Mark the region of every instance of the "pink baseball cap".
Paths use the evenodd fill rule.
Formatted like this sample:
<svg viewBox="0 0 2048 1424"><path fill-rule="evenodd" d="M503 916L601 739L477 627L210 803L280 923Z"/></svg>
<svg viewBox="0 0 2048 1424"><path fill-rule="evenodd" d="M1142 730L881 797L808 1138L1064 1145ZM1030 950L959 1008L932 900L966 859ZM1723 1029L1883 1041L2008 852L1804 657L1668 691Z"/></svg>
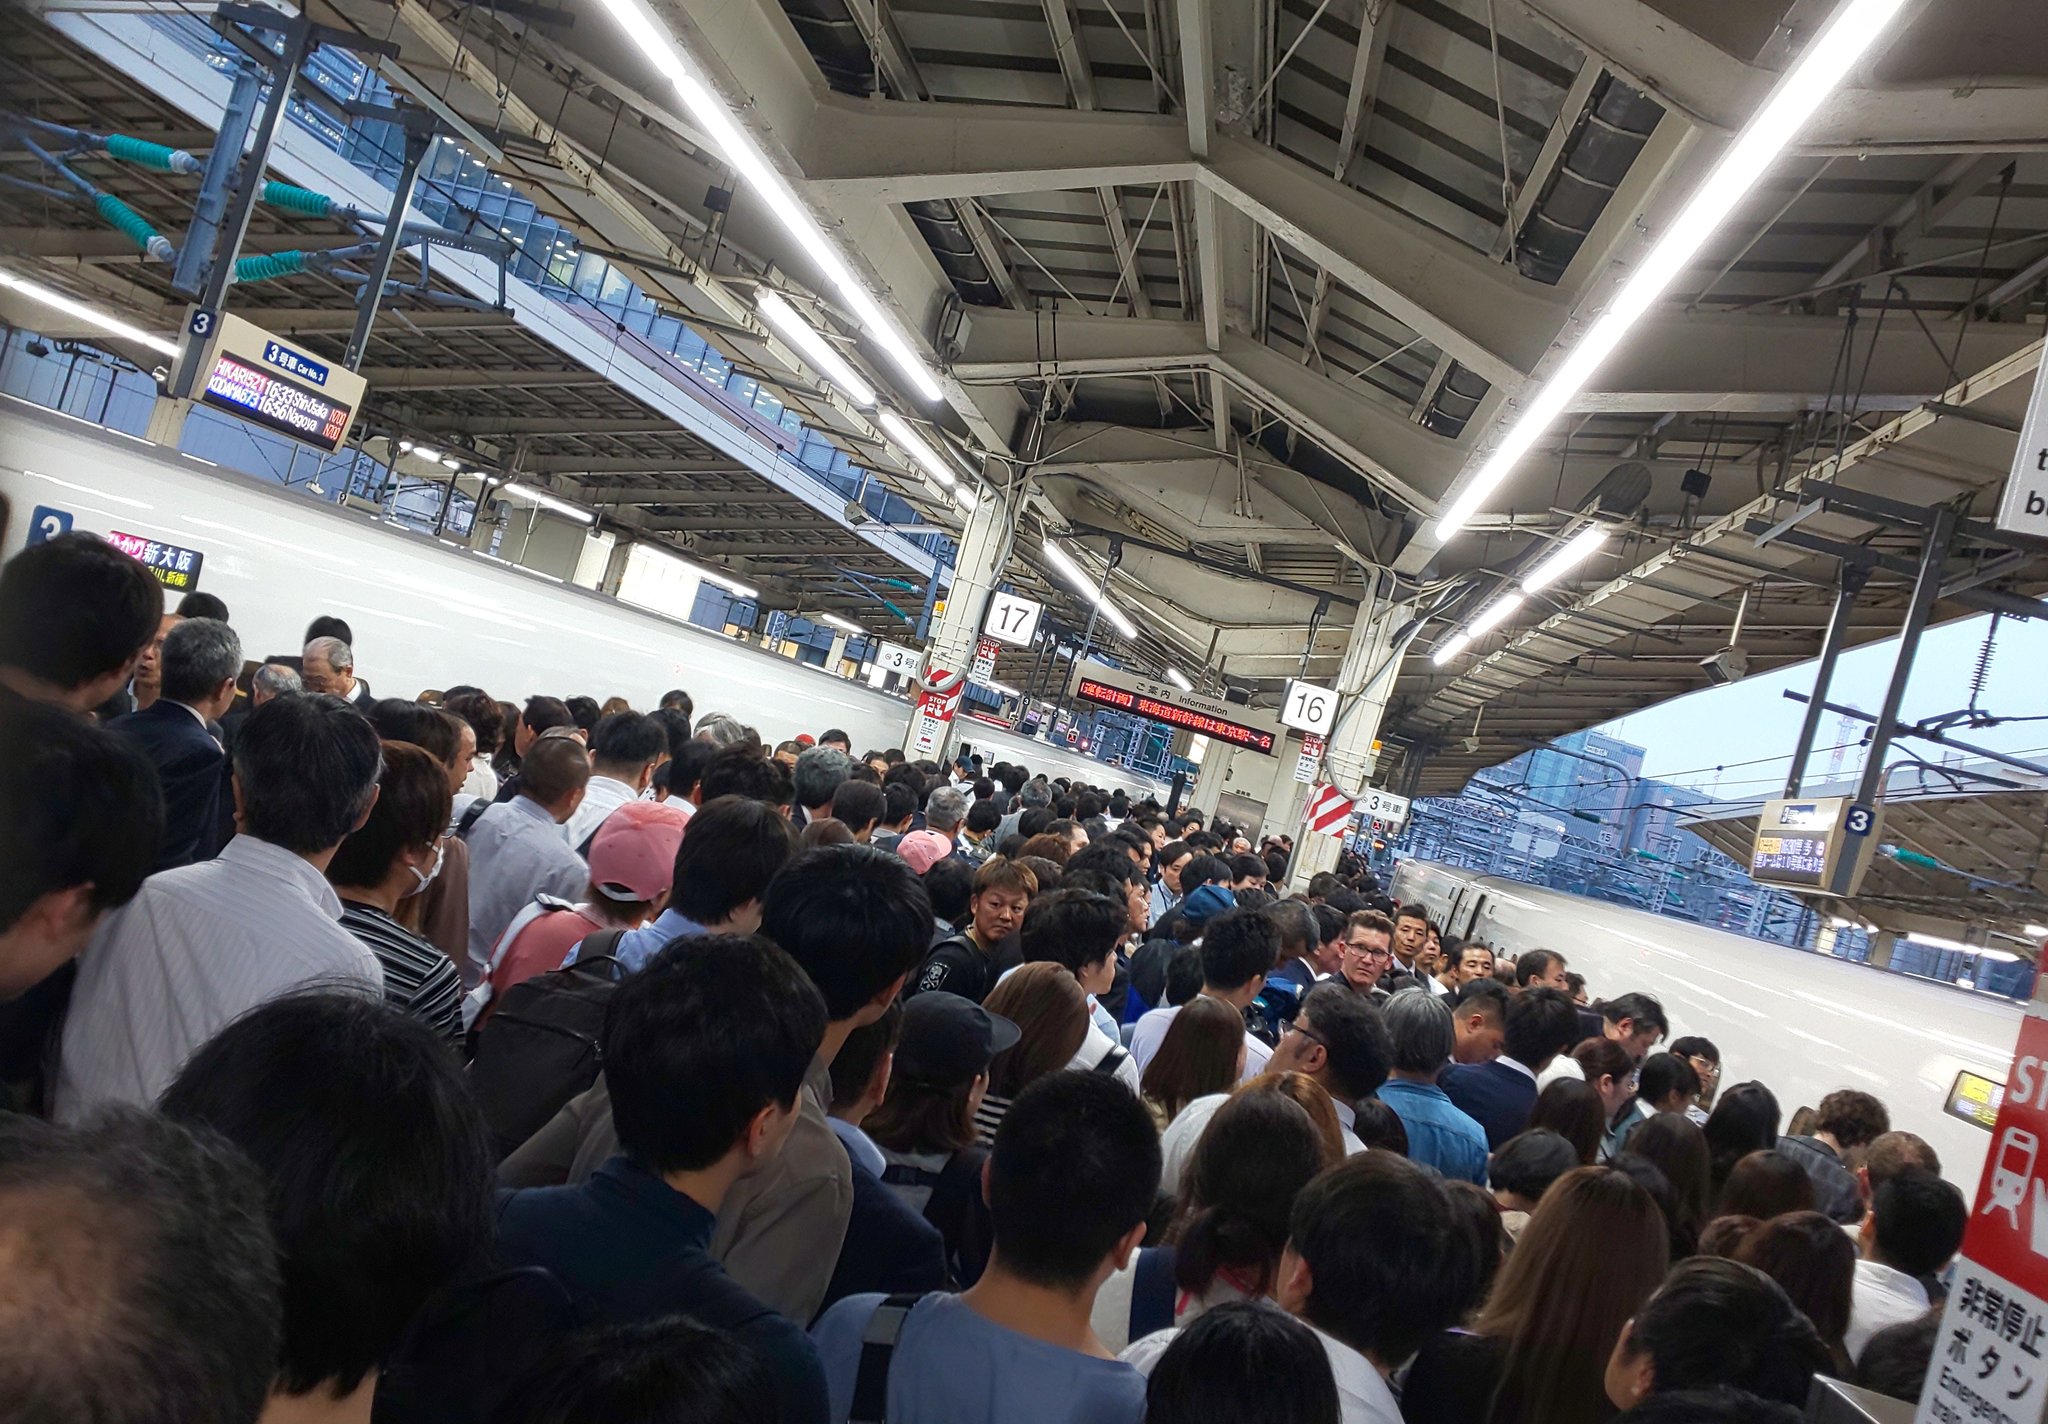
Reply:
<svg viewBox="0 0 2048 1424"><path fill-rule="evenodd" d="M898 854L909 863L914 872L921 877L934 864L951 854L955 848L953 841L942 833L929 830L918 830L905 835L897 847Z"/></svg>
<svg viewBox="0 0 2048 1424"><path fill-rule="evenodd" d="M680 808L657 802L633 801L622 805L603 821L593 840L588 859L591 882L605 898L622 901L654 900L671 889L675 856L688 818Z"/></svg>

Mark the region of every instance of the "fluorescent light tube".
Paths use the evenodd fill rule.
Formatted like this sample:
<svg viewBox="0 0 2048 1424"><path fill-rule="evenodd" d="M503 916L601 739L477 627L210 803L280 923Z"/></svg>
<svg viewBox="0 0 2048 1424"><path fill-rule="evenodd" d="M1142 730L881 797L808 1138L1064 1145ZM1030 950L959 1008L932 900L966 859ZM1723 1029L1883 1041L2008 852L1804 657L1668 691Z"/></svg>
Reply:
<svg viewBox="0 0 2048 1424"><path fill-rule="evenodd" d="M1538 563L1520 582L1525 592L1534 593L1546 588L1588 560L1603 547L1610 535L1603 526L1593 525L1582 530Z"/></svg>
<svg viewBox="0 0 2048 1424"><path fill-rule="evenodd" d="M827 613L820 613L818 617L818 621L856 636L864 635L865 631L857 624L845 618Z"/></svg>
<svg viewBox="0 0 2048 1424"><path fill-rule="evenodd" d="M1011 697L1019 697L1023 695L1019 689L993 681L982 681L979 685L1002 696Z"/></svg>
<svg viewBox="0 0 2048 1424"><path fill-rule="evenodd" d="M1459 631L1447 639L1435 649L1432 655L1432 663L1436 666L1443 666L1464 650L1472 640L1472 635L1464 631Z"/></svg>
<svg viewBox="0 0 2048 1424"><path fill-rule="evenodd" d="M678 41L641 0L599 0L649 62L671 82L691 116L722 155L753 186L772 213L823 272L920 397L930 403L942 399L944 393L930 367L848 263L836 245L755 141L739 126L724 102L698 76Z"/></svg>
<svg viewBox="0 0 2048 1424"><path fill-rule="evenodd" d="M1183 692L1190 692L1194 689L1192 683L1177 669L1170 666L1165 671L1166 678Z"/></svg>
<svg viewBox="0 0 2048 1424"><path fill-rule="evenodd" d="M1134 638L1138 635L1136 625L1102 593L1073 560L1053 542L1045 540L1041 546L1047 561L1077 590L1099 609L1126 638Z"/></svg>
<svg viewBox="0 0 2048 1424"><path fill-rule="evenodd" d="M499 494L550 510L586 524L594 523L595 514L571 504L537 488L514 482L506 482L499 487Z"/></svg>
<svg viewBox="0 0 2048 1424"><path fill-rule="evenodd" d="M1474 638L1482 637L1495 629L1522 606L1525 600L1521 593L1503 594L1468 622L1464 631Z"/></svg>
<svg viewBox="0 0 2048 1424"><path fill-rule="evenodd" d="M971 511L977 508L980 502L979 497L967 484L963 483L954 487L952 491L953 498L964 510Z"/></svg>
<svg viewBox="0 0 2048 1424"><path fill-rule="evenodd" d="M1525 394L1522 414L1484 461L1470 483L1438 517L1436 537L1442 543L1459 533L1554 421L1587 386L1604 361L1712 237L1902 8L1906 0L1848 0L1805 49L1703 182L1632 271L1607 308L1539 389Z"/></svg>
<svg viewBox="0 0 2048 1424"><path fill-rule="evenodd" d="M832 345L818 332L776 291L763 287L756 294L756 308L763 321L789 344L820 375L839 388L856 406L867 408L876 404L877 394Z"/></svg>
<svg viewBox="0 0 2048 1424"><path fill-rule="evenodd" d="M0 286L18 293L42 305L89 324L113 336L145 347L167 357L174 358L180 353L176 341L143 330L109 312L75 299L59 291L0 268Z"/></svg>
<svg viewBox="0 0 2048 1424"><path fill-rule="evenodd" d="M879 413L878 422L889 439L895 444L928 476L942 487L950 491L957 482L957 477L950 463L904 420L893 412L885 410Z"/></svg>

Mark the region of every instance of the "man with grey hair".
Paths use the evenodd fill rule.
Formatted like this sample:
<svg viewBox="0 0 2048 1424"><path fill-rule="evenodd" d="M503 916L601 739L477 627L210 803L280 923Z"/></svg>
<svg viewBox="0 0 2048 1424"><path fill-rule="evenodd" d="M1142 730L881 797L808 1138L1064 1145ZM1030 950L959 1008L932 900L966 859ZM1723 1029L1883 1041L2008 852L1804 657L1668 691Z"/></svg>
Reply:
<svg viewBox="0 0 2048 1424"><path fill-rule="evenodd" d="M1044 777L1033 777L1024 783L1018 793L1019 806L1008 813L996 828L993 839L998 846L1011 835L1019 833L1021 818L1028 810L1049 808L1053 800L1052 789Z"/></svg>
<svg viewBox="0 0 2048 1424"><path fill-rule="evenodd" d="M1449 1062L1455 1045L1455 1028L1450 1010L1426 989L1414 988L1395 994L1382 1009L1393 1051L1389 1078L1378 1095L1399 1116L1408 1135L1410 1160L1433 1168L1449 1179L1467 1180L1484 1185L1489 1154L1485 1132L1478 1122L1458 1108L1437 1084L1438 1075Z"/></svg>
<svg viewBox="0 0 2048 1424"><path fill-rule="evenodd" d="M269 662L260 666L251 677L250 707L260 706L277 696L299 694L304 690L302 681L297 671L285 663Z"/></svg>
<svg viewBox="0 0 2048 1424"><path fill-rule="evenodd" d="M154 767L163 791L166 823L153 870L162 870L210 858L219 849L225 753L213 730L234 700L242 658L240 641L229 625L213 619L189 618L176 623L165 636L160 658L161 692L147 708L113 720L110 729L128 738Z"/></svg>
<svg viewBox="0 0 2048 1424"><path fill-rule="evenodd" d="M791 818L799 828L810 822L833 817L833 802L840 787L850 778L853 764L849 755L835 747L820 745L808 748L799 754L792 774L798 815Z"/></svg>
<svg viewBox="0 0 2048 1424"><path fill-rule="evenodd" d="M305 645L302 658L302 675L304 688L307 692L328 694L340 697L364 711L374 699L366 686L355 677L353 652L351 646L335 636L315 637Z"/></svg>
<svg viewBox="0 0 2048 1424"><path fill-rule="evenodd" d="M969 806L969 796L955 787L942 786L932 792L927 802L925 813L926 829L951 839L958 845L963 825Z"/></svg>

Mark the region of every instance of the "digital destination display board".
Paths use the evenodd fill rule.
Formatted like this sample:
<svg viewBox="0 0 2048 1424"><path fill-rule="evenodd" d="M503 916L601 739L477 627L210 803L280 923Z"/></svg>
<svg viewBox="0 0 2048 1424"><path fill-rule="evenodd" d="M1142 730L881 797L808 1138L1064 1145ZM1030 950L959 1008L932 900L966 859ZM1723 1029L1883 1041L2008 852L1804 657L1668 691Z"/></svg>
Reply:
<svg viewBox="0 0 2048 1424"><path fill-rule="evenodd" d="M284 377L257 369L256 365L224 350L216 355L207 376L202 400L237 416L334 454L346 438L353 414L352 408Z"/></svg>
<svg viewBox="0 0 2048 1424"><path fill-rule="evenodd" d="M196 590L203 562L203 554L199 551L176 546L141 535L111 531L106 537L108 542L125 554L141 562L157 580L169 589L182 593Z"/></svg>
<svg viewBox="0 0 2048 1424"><path fill-rule="evenodd" d="M2006 1085L1968 1070L1962 1070L1957 1074L1944 1106L1944 1113L1973 1123L1989 1131L1994 1129Z"/></svg>
<svg viewBox="0 0 2048 1424"><path fill-rule="evenodd" d="M1074 692L1079 700L1125 712L1189 731L1237 747L1249 748L1269 755L1273 753L1276 737L1272 732L1166 701L1082 675Z"/></svg>

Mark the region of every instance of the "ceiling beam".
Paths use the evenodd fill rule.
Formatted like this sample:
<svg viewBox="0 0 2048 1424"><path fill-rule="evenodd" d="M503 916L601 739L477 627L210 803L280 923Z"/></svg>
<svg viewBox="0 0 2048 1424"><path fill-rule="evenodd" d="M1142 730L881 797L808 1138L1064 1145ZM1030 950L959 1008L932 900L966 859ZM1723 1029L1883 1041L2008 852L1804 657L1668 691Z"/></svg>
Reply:
<svg viewBox="0 0 2048 1424"><path fill-rule="evenodd" d="M1867 262L1872 268L1882 265L1885 252L1901 241L1926 234L1947 218L1956 208L1980 191L1995 173L2013 160L2006 154L1991 154L1974 157L1963 155L1951 160L1941 171L1902 200L1839 257L1810 286L1817 291L1829 288Z"/></svg>
<svg viewBox="0 0 2048 1424"><path fill-rule="evenodd" d="M463 414L422 416L410 422L421 432L486 437L641 435L686 434L677 423L653 413L643 416L621 417L510 417Z"/></svg>
<svg viewBox="0 0 2048 1424"><path fill-rule="evenodd" d="M1847 84L1832 95L1803 131L1794 151L1860 157L1886 152L2011 152L2048 146L2048 106L2041 85L2014 81L1960 86L1951 80L1939 83L1888 82L1883 89ZM1732 136L1758 108L1780 75L1730 55L1643 0L1520 0L1536 18L1698 126ZM1952 22L1948 6L1912 4L1887 41L1892 54L1911 54L1917 30Z"/></svg>
<svg viewBox="0 0 2048 1424"><path fill-rule="evenodd" d="M1093 74L1072 0L1042 0L1042 7L1052 38L1055 57L1075 108L1086 112L1100 108ZM1120 196L1115 185L1100 185L1094 190L1122 280L1122 290L1134 316L1151 317L1152 311Z"/></svg>
<svg viewBox="0 0 2048 1424"><path fill-rule="evenodd" d="M720 460L708 454L689 454L668 450L662 452L616 457L594 457L577 453L529 455L520 465L523 469L536 474L560 475L570 479L623 474L643 474L656 477L675 475L759 475L751 466Z"/></svg>
<svg viewBox="0 0 2048 1424"><path fill-rule="evenodd" d="M1367 133L1377 97L1379 74L1388 40L1390 13L1394 0L1367 0L1360 21L1360 36L1354 52L1339 137L1331 169L1333 179L1343 182ZM1323 364L1318 340L1334 288L1334 279L1329 269L1318 265L1313 294L1305 324L1302 363Z"/></svg>
<svg viewBox="0 0 2048 1424"><path fill-rule="evenodd" d="M609 376L589 370L503 370L472 368L456 369L425 367L364 367L357 372L377 391L453 391L501 389L549 389L573 387L608 387L611 383Z"/></svg>
<svg viewBox="0 0 2048 1424"><path fill-rule="evenodd" d="M578 500L597 506L616 507L677 506L713 505L735 507L786 505L798 508L792 496L781 490L721 490L694 488L674 488L658 489L641 486L564 486L565 491Z"/></svg>

